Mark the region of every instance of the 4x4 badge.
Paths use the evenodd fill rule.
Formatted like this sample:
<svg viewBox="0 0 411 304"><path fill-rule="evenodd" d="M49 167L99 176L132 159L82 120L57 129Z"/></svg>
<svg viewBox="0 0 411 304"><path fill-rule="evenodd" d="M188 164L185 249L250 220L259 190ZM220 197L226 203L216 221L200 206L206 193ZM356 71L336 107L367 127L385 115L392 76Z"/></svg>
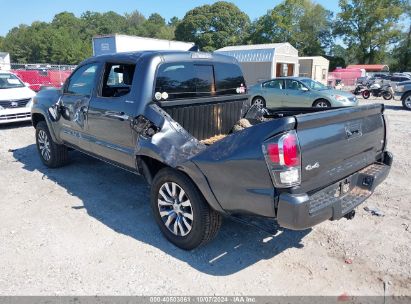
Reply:
<svg viewBox="0 0 411 304"><path fill-rule="evenodd" d="M310 164L305 167L305 170L309 171L313 169L319 168L320 166L321 165L317 162L312 165L310 165Z"/></svg>

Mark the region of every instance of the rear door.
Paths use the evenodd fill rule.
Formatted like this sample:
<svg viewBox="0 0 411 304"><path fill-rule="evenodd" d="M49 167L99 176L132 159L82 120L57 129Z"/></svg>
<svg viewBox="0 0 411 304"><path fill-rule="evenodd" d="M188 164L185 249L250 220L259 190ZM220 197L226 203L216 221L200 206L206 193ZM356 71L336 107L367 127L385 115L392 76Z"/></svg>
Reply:
<svg viewBox="0 0 411 304"><path fill-rule="evenodd" d="M284 83L283 79L273 79L262 84L262 87L264 94L263 94L266 100L267 107L272 108L277 108L282 106L282 102L284 98Z"/></svg>
<svg viewBox="0 0 411 304"><path fill-rule="evenodd" d="M282 100L282 107L311 107L313 102L312 94L308 88L303 84L299 81L294 79L285 79L285 85L284 96Z"/></svg>
<svg viewBox="0 0 411 304"><path fill-rule="evenodd" d="M135 142L131 126L134 118L137 105L137 101L131 94L132 85L135 69L135 64L129 63L114 63L105 63L101 84L98 89L96 94L92 99L89 106L88 115L88 128L90 144L93 152L108 159L131 168L135 167L135 161L134 152Z"/></svg>

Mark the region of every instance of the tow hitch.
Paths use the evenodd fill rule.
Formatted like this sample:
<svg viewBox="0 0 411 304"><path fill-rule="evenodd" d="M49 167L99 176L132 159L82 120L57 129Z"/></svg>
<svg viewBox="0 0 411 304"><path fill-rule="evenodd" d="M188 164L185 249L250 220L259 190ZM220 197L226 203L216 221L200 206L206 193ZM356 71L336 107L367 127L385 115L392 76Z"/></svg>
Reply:
<svg viewBox="0 0 411 304"><path fill-rule="evenodd" d="M344 219L345 218L349 220L352 220L355 216L355 210L353 210L344 215Z"/></svg>

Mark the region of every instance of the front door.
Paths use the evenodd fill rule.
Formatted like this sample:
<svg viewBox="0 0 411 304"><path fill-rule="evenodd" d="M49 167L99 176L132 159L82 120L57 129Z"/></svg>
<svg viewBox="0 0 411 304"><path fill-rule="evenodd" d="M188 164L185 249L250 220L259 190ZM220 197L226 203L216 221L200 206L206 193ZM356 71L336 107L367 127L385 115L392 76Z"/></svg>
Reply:
<svg viewBox="0 0 411 304"><path fill-rule="evenodd" d="M88 112L88 118L89 132L91 139L90 143L92 147L92 151L96 154L114 162L131 168L135 168L135 159L134 154L135 140L133 136L132 125L137 106L137 101L131 96L132 90L132 84L135 68L135 64L115 63L106 63L104 69L101 87L95 96L91 100Z"/></svg>
<svg viewBox="0 0 411 304"><path fill-rule="evenodd" d="M87 140L84 136L87 128L87 115L88 107L96 85L96 80L100 69L98 63L91 63L80 67L72 74L65 86L61 97L59 101L61 116L58 123L60 124L60 137L66 142L87 151L90 150L90 146Z"/></svg>

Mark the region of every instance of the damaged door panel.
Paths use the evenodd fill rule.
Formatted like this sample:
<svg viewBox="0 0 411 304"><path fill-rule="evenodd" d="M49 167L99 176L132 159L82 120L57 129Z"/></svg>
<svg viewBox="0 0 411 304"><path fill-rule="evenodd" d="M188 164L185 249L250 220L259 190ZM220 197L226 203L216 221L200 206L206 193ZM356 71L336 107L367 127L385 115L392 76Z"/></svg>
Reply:
<svg viewBox="0 0 411 304"><path fill-rule="evenodd" d="M66 83L56 106L60 115L58 118L60 118L57 122L60 129L60 136L62 140L80 148L86 150L90 150L90 144L86 136L82 136L87 132L88 125L87 123L88 115L88 110L91 98L96 90L96 84L101 65L98 63L89 63L75 70Z"/></svg>
<svg viewBox="0 0 411 304"><path fill-rule="evenodd" d="M137 135L135 154L139 156L146 156L157 160L169 166L174 168L190 159L195 155L204 150L206 146L202 144L176 122L163 110L155 104L152 104L147 107L146 116L139 116L133 124L133 128Z"/></svg>

